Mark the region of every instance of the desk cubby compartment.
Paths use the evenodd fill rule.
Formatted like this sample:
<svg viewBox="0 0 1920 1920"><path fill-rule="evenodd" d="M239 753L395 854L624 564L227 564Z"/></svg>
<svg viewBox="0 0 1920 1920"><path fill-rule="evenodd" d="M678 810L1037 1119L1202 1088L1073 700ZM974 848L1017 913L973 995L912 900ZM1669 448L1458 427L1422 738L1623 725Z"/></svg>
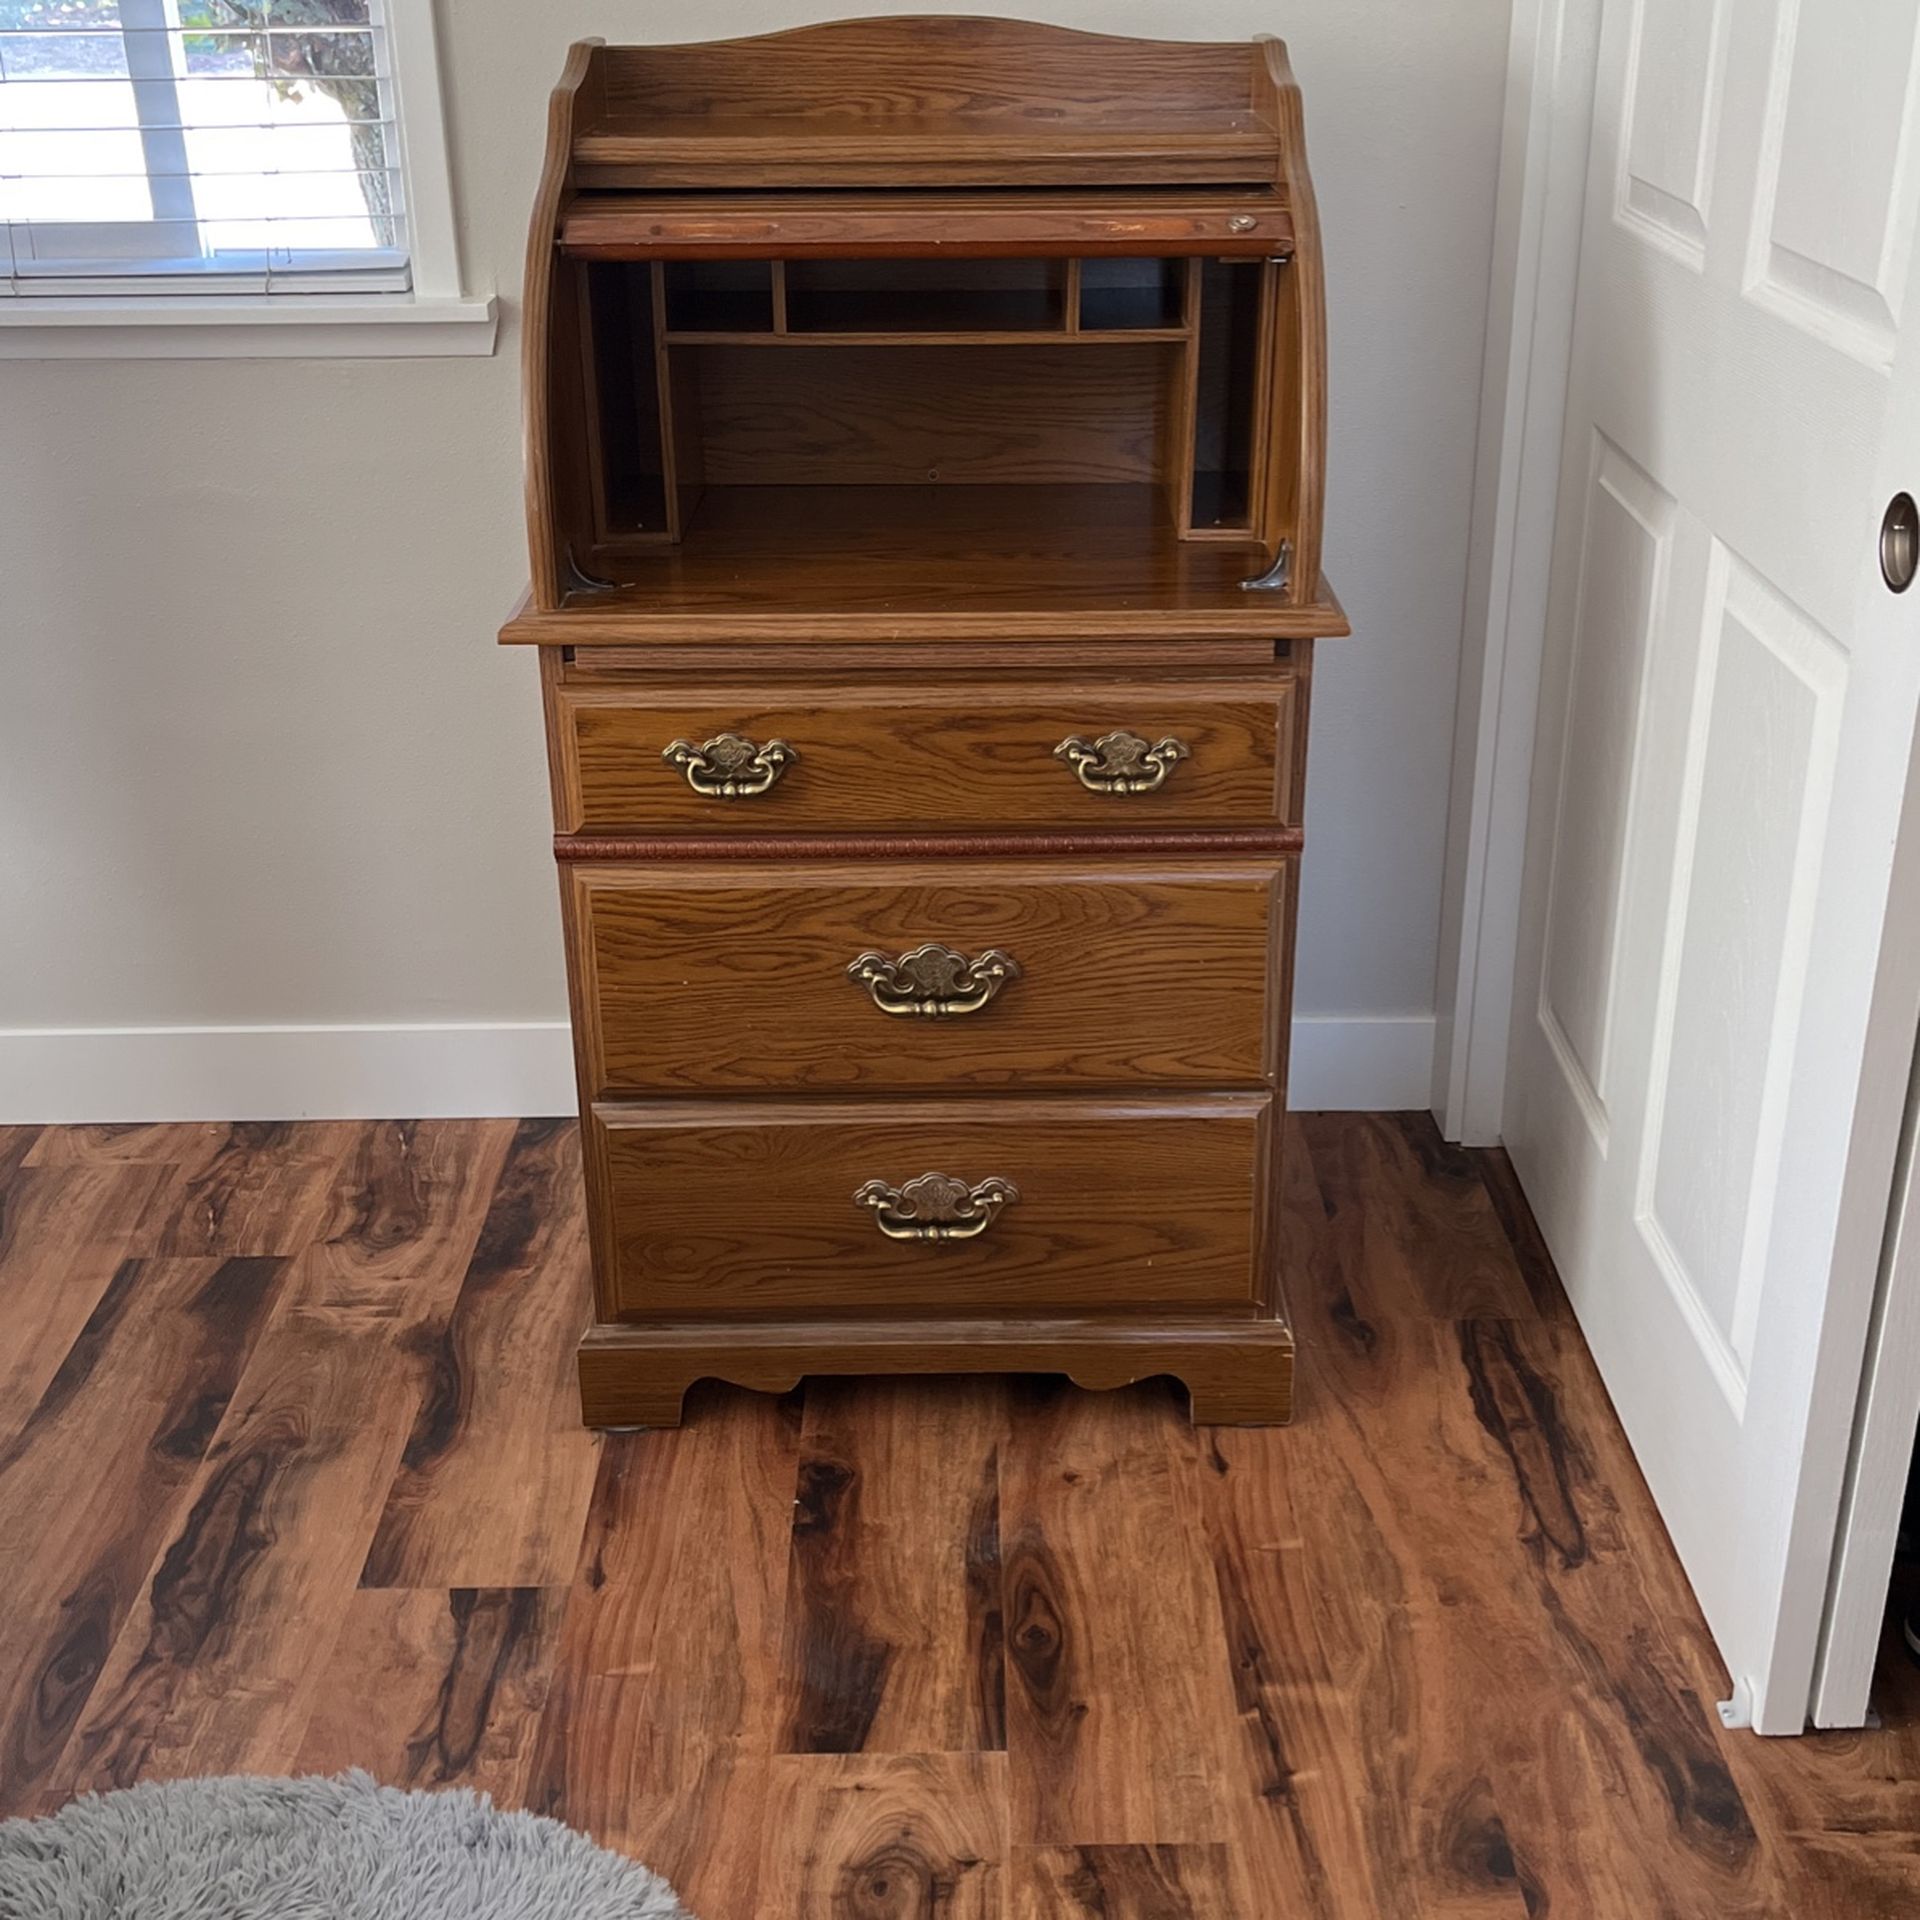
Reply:
<svg viewBox="0 0 1920 1920"><path fill-rule="evenodd" d="M1244 531L1254 523L1253 449L1261 442L1262 397L1260 392L1267 275L1258 264L1208 259L1199 269L1190 524L1193 531Z"/></svg>
<svg viewBox="0 0 1920 1920"><path fill-rule="evenodd" d="M667 262L664 269L665 323L669 336L684 333L763 334L776 330L775 264L767 259Z"/></svg>
<svg viewBox="0 0 1920 1920"><path fill-rule="evenodd" d="M582 449L586 461L593 550L605 549L633 536L666 539L670 531L660 395L661 366L656 325L654 278L644 266L622 264L589 270L569 292L577 294L581 315L580 379L587 396ZM576 546L568 556L576 570L584 556Z"/></svg>
<svg viewBox="0 0 1920 1920"><path fill-rule="evenodd" d="M1130 571L1162 580L1181 571L1175 552L1188 541L1221 547L1208 591L1235 594L1297 530L1267 504L1255 451L1286 431L1304 403L1290 368L1276 357L1276 313L1289 295L1287 263L1193 256L1091 257L1047 253L1005 258L836 257L573 261L584 324L575 336L588 401L578 447L555 444L555 468L584 459L591 525L567 547L571 577L647 594L658 584L735 593L739 530L757 526L764 554L815 552L845 540L881 559L963 539L982 572L1010 580L1058 575L1057 555L1034 549L1035 530L1091 529L1079 568L1124 592ZM793 585L770 568L767 586Z"/></svg>
<svg viewBox="0 0 1920 1920"><path fill-rule="evenodd" d="M960 259L803 259L785 264L787 330L794 334L894 334L1049 333L1065 329L1067 262L1052 258Z"/></svg>
<svg viewBox="0 0 1920 1920"><path fill-rule="evenodd" d="M1082 332L1182 330L1185 324L1186 263L1176 258L1087 258L1077 263L1077 325Z"/></svg>

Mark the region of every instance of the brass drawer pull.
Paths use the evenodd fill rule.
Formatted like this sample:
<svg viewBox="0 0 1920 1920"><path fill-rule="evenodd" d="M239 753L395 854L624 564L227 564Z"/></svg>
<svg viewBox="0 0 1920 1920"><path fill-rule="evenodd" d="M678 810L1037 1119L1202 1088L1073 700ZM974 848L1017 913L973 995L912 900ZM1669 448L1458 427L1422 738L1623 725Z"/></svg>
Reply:
<svg viewBox="0 0 1920 1920"><path fill-rule="evenodd" d="M676 739L663 750L663 760L682 771L691 789L704 796L729 800L761 796L769 791L800 757L796 749L782 739L773 738L763 747L742 736L727 731L697 747L686 739Z"/></svg>
<svg viewBox="0 0 1920 1920"><path fill-rule="evenodd" d="M1054 756L1071 765L1082 785L1093 792L1105 794L1133 794L1154 792L1164 783L1175 763L1190 757L1190 749L1181 740L1168 735L1152 745L1131 731L1118 730L1104 734L1090 744L1080 735L1069 736L1054 749Z"/></svg>
<svg viewBox="0 0 1920 1920"><path fill-rule="evenodd" d="M1003 985L1020 977L1020 968L1009 955L989 947L976 959L938 943L926 943L893 959L875 951L862 954L847 967L848 978L869 989L874 1005L889 1016L943 1018L976 1012L986 1007Z"/></svg>
<svg viewBox="0 0 1920 1920"><path fill-rule="evenodd" d="M896 1188L877 1180L868 1181L852 1196L856 1205L872 1210L880 1232L895 1240L942 1241L970 1239L984 1233L1005 1206L1019 1200L1018 1189L1008 1180L993 1176L970 1188L963 1180L931 1171Z"/></svg>

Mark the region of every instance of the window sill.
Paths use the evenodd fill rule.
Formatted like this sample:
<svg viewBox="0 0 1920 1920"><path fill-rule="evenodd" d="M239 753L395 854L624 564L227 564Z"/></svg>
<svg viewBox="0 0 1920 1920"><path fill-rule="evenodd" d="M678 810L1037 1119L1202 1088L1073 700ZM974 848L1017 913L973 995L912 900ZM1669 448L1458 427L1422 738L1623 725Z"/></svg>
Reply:
<svg viewBox="0 0 1920 1920"><path fill-rule="evenodd" d="M497 327L496 299L422 299L379 295L267 295L220 299L187 295L151 298L19 296L0 299L0 359L273 358L392 358L489 356L494 349Z"/></svg>

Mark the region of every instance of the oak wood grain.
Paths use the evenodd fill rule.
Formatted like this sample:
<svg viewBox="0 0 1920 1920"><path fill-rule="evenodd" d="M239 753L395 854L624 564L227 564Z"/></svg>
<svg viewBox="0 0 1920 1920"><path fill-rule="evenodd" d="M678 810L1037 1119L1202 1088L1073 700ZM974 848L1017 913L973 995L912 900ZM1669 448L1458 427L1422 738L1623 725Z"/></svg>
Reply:
<svg viewBox="0 0 1920 1920"><path fill-rule="evenodd" d="M568 176L576 120L589 120L604 108L604 67L596 61L599 40L575 41L550 97L539 181L531 211L522 298L521 373L525 460L524 501L530 560L532 606L543 609L557 608L569 583L569 558L575 542L584 542L592 523L591 490L584 477L588 443L584 428L587 368L579 347L583 336L579 268L560 271L553 243Z"/></svg>
<svg viewBox="0 0 1920 1920"><path fill-rule="evenodd" d="M677 113L725 117L776 110L804 118L840 116L853 103L884 125L902 114L944 111L972 121L1030 117L1051 129L1063 105L1131 125L1128 107L1143 86L1180 111L1238 117L1246 104L1246 47L1232 43L1140 39L1007 18L900 16L837 21L724 40L605 51L605 124Z"/></svg>
<svg viewBox="0 0 1920 1920"><path fill-rule="evenodd" d="M699 868L572 867L570 879L584 967L581 996L592 1096L606 1098L667 1092L1043 1090L1193 1084L1210 1089L1261 1086L1275 1070L1275 1019L1267 998L1273 951L1287 938L1280 864L978 864L954 860L937 870L880 864ZM1019 969L984 1006L949 1017L889 1016L848 968L869 953L894 963L931 940L974 959L998 952Z"/></svg>
<svg viewBox="0 0 1920 1920"><path fill-rule="evenodd" d="M601 1317L701 1314L726 1319L798 1309L1135 1309L1171 1304L1252 1309L1262 1254L1254 1208L1270 1108L1265 1095L1218 1095L1154 1101L995 1099L877 1105L658 1102L596 1105L590 1116L589 1166L605 1154L604 1197L615 1263ZM888 1239L854 1194L872 1179L897 1187L932 1170L975 1184L995 1176L1015 1183L1019 1194L976 1239L936 1242Z"/></svg>
<svg viewBox="0 0 1920 1920"><path fill-rule="evenodd" d="M1297 603L1318 597L1324 524L1328 344L1320 222L1306 148L1303 100L1283 42L1265 35L1255 42L1253 106L1260 119L1278 128L1281 150L1280 167L1294 227L1294 244L1273 309L1270 370L1276 398L1262 486L1269 549L1282 537L1292 540L1292 573L1287 598Z"/></svg>
<svg viewBox="0 0 1920 1920"><path fill-rule="evenodd" d="M940 1374L1059 1373L1086 1389L1104 1391L1163 1375L1186 1386L1196 1422L1283 1424L1291 1417L1294 1340L1284 1318L1145 1313L1124 1315L868 1320L817 1316L772 1322L595 1324L578 1351L583 1405L588 1424L613 1428L677 1426L689 1387L703 1380L719 1380L769 1393L788 1393L809 1374L934 1375Z"/></svg>
<svg viewBox="0 0 1920 1920"><path fill-rule="evenodd" d="M781 641L800 649L824 642L1083 640L1094 635L1172 640L1250 637L1271 640L1344 634L1348 623L1324 581L1303 580L1300 598L1249 594L1241 584L1266 566L1259 544L1180 541L1157 486L710 487L681 545L605 559L614 588L579 595L562 607L523 609L501 629L502 642L588 647L652 641L725 645Z"/></svg>
<svg viewBox="0 0 1920 1920"><path fill-rule="evenodd" d="M825 186L1141 181L1272 181L1277 159L1275 130L1251 111L1247 46L1139 41L1012 21L906 17L805 27L776 35L691 46L605 49L595 61L604 105L578 129L575 171L587 179L649 185L750 186L769 181Z"/></svg>
<svg viewBox="0 0 1920 1920"><path fill-rule="evenodd" d="M566 797L555 824L562 833L679 831L722 835L862 831L898 834L1041 828L1139 832L1173 827L1254 826L1292 820L1293 717L1290 680L1271 675L1263 679L1000 679L962 684L784 684L776 694L706 685L635 688L565 687L555 695L559 761ZM743 804L701 796L662 755L676 737L699 743L725 732L790 742L799 756L767 793ZM1156 791L1118 794L1090 791L1054 750L1071 735L1089 739L1127 730L1150 742L1174 736L1189 750Z"/></svg>
<svg viewBox="0 0 1920 1920"><path fill-rule="evenodd" d="M583 190L778 187L871 188L1081 188L1088 181L1149 191L1185 185L1199 192L1237 181L1261 192L1261 237L1284 246L1291 231L1284 204L1274 207L1272 134L1210 115L1164 110L1128 121L1123 134L1093 125L1028 131L1010 123L994 129L950 112L892 116L885 130L856 113L784 126L769 118L658 120L632 132L586 133L576 140L570 178ZM652 243L671 257L752 257L772 244L797 253L830 245L834 254L924 245L925 228L903 217L857 225L815 204L809 213L776 226L704 222L688 213L671 236L647 234L638 220L607 232L615 258ZM1025 222L975 197L955 212L968 248L999 253L1037 245L1036 229L1051 251L1070 245L1090 254L1136 252L1143 236L1114 217L1055 217ZM1173 250L1213 237L1224 249L1244 249L1247 240L1204 206L1197 217L1164 219L1153 238Z"/></svg>
<svg viewBox="0 0 1920 1920"><path fill-rule="evenodd" d="M674 347L675 364L687 364L698 386L706 483L714 487L1017 486L1150 483L1165 464L1164 363L1177 350L1171 343L1129 341L1092 354L1054 339L1010 351L997 339L973 345L897 341L885 352L853 353L833 346L773 353L737 343ZM815 339L784 335L795 350Z"/></svg>

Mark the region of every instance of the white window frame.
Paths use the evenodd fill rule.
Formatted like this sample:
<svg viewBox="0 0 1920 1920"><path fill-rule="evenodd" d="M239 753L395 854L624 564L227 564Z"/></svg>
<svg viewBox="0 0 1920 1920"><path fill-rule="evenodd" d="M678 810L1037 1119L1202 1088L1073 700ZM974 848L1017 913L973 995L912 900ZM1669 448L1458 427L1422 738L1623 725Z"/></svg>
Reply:
<svg viewBox="0 0 1920 1920"><path fill-rule="evenodd" d="M397 135L408 217L411 291L355 294L54 294L0 301L0 359L437 357L491 354L497 331L497 302L491 293L469 293L462 284L432 0L385 0L386 34L396 105Z"/></svg>

